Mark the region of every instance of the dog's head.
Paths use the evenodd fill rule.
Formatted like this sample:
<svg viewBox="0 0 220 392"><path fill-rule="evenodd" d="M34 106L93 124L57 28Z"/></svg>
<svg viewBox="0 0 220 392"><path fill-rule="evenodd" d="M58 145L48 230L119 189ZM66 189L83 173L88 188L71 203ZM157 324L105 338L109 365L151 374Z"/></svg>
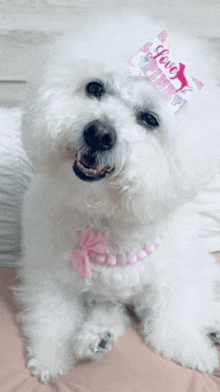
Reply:
<svg viewBox="0 0 220 392"><path fill-rule="evenodd" d="M77 199L79 208L90 208L94 199L104 214L110 213L114 207L127 208L140 218L153 220L170 211L180 203L196 194L206 182L210 180L216 171L217 163L217 147L220 142L220 123L218 115L220 104L216 82L212 80L212 71L208 59L202 56L193 42L174 39L174 56L188 64L189 71L204 82L206 88L197 94L187 105L174 114L170 112L160 93L148 77L133 76L129 68L129 61L142 46L158 32L158 28L138 17L124 20L107 20L106 24L71 36L71 34L58 40L51 50L51 59L35 78L28 100L27 112L25 116L24 141L27 150L37 170L43 172L65 189L66 200ZM208 65L203 64L208 60Z"/></svg>

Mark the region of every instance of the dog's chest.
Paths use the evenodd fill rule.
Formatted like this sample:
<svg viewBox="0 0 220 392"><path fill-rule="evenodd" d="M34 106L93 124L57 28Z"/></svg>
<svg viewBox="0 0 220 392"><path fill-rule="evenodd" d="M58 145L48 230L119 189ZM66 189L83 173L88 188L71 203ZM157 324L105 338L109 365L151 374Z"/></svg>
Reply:
<svg viewBox="0 0 220 392"><path fill-rule="evenodd" d="M89 291L95 295L101 296L111 300L112 301L117 301L119 300L125 302L136 295L143 291L143 289L149 282L149 271L147 272L146 262L139 262L138 265L132 266L129 265L121 267L116 266L111 268L104 268L99 266L95 266L93 270L93 275L91 279L87 283Z"/></svg>

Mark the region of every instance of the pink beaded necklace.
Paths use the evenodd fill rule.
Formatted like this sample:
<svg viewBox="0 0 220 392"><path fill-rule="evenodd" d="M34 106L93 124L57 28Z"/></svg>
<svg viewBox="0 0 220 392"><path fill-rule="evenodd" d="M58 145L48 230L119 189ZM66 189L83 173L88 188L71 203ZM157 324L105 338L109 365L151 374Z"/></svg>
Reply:
<svg viewBox="0 0 220 392"><path fill-rule="evenodd" d="M110 256L108 247L105 240L100 232L95 234L92 230L86 230L80 235L76 232L76 237L78 242L80 246L80 249L74 249L68 257L68 259L72 261L72 265L83 278L87 278L91 277L92 273L91 263L105 264L109 266L113 266L134 265L138 260L142 260L153 253L157 247L159 247L164 236L163 234L159 235L153 242L150 246L146 246L134 257L128 257L125 255L114 257Z"/></svg>

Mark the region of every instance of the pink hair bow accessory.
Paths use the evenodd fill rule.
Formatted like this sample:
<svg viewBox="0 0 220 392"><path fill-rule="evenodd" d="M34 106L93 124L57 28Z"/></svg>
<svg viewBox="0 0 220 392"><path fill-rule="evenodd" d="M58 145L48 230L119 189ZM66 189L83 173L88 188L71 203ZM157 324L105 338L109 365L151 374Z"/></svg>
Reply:
<svg viewBox="0 0 220 392"><path fill-rule="evenodd" d="M81 249L73 250L71 254L72 262L73 266L83 278L87 278L91 277L91 262L89 256L92 256L96 258L96 262L100 263L104 263L109 252L108 247L103 237L100 232L96 233L90 230L86 230L81 236L77 235L77 238L80 244Z"/></svg>

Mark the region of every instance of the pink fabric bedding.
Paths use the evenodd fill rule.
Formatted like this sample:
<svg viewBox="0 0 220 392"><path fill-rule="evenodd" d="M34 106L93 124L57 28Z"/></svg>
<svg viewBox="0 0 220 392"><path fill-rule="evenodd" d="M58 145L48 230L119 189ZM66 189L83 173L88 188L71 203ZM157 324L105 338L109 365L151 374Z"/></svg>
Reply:
<svg viewBox="0 0 220 392"><path fill-rule="evenodd" d="M51 391L58 392L167 392L220 392L220 368L211 376L206 374L202 374L196 371L184 368L170 361L155 353L143 343L135 328L129 327L126 331L118 340L110 353L100 360L77 365L69 374L53 381L49 384L44 386L39 383L36 378L31 377L25 366L24 347L24 341L21 336L19 328L15 322L15 314L17 310L8 286L15 284L15 274L13 269L3 267L0 271L0 294L1 298L0 307L0 392L47 392Z"/></svg>

